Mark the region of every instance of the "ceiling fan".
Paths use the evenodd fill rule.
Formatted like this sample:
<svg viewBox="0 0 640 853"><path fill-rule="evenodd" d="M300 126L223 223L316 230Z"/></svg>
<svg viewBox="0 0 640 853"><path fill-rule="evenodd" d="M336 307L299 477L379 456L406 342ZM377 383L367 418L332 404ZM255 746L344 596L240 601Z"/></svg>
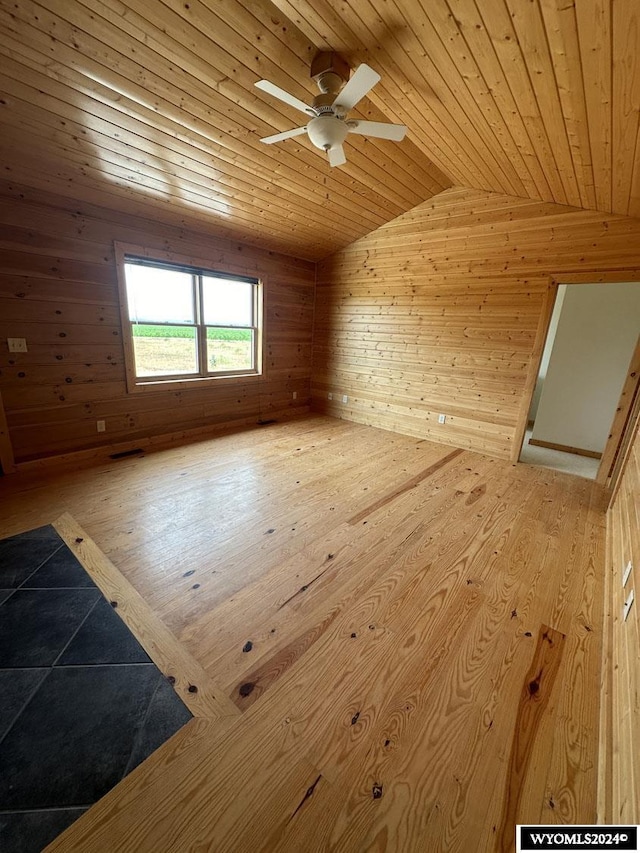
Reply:
<svg viewBox="0 0 640 853"><path fill-rule="evenodd" d="M348 119L347 115L381 78L379 74L366 64L360 64L349 80L350 68L344 59L331 52L320 52L311 65L311 76L317 83L320 93L310 106L269 81L261 80L255 83L256 87L268 93L311 117L307 125L260 139L262 143L271 144L306 133L314 146L327 152L329 163L331 167L343 165L346 161L343 143L349 132L387 140L400 141L404 138L407 128L403 125L389 123Z"/></svg>

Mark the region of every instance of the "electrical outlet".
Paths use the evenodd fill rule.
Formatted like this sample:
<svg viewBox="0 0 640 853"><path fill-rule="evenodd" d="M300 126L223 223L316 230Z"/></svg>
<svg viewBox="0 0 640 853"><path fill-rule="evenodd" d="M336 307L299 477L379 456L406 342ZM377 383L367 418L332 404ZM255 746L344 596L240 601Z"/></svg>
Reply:
<svg viewBox="0 0 640 853"><path fill-rule="evenodd" d="M22 338L7 338L7 343L9 352L20 353L20 352L24 353L28 352L26 339Z"/></svg>
<svg viewBox="0 0 640 853"><path fill-rule="evenodd" d="M106 430L106 425L105 420L98 420L97 423L97 431L100 432L105 432Z"/></svg>
<svg viewBox="0 0 640 853"><path fill-rule="evenodd" d="M629 594L629 595L624 603L623 617L623 621L626 621L634 601L634 590L632 589Z"/></svg>
<svg viewBox="0 0 640 853"><path fill-rule="evenodd" d="M295 401L297 398L297 391L293 391L292 393L292 397Z"/></svg>
<svg viewBox="0 0 640 853"><path fill-rule="evenodd" d="M342 398L342 402L346 404L348 401L348 395L343 395Z"/></svg>
<svg viewBox="0 0 640 853"><path fill-rule="evenodd" d="M328 400L332 400L333 399L333 395L332 392L328 392Z"/></svg>
<svg viewBox="0 0 640 853"><path fill-rule="evenodd" d="M439 414L438 417L438 423L440 424L444 424L446 421L446 415L444 414Z"/></svg>
<svg viewBox="0 0 640 853"><path fill-rule="evenodd" d="M629 561L625 569L622 580L623 589L626 585L632 570L632 563L633 562Z"/></svg>

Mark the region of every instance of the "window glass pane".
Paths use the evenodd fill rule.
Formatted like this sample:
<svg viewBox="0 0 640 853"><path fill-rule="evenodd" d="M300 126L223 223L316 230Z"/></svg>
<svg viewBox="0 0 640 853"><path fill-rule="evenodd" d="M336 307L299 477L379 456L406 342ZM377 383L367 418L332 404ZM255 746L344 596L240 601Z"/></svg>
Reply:
<svg viewBox="0 0 640 853"><path fill-rule="evenodd" d="M253 330L233 329L207 328L207 359L209 372L236 371L250 370L254 369L253 358Z"/></svg>
<svg viewBox="0 0 640 853"><path fill-rule="evenodd" d="M198 372L196 328L185 326L165 326L132 324L132 331L134 347L136 375L140 377L148 377L181 374L194 374Z"/></svg>
<svg viewBox="0 0 640 853"><path fill-rule="evenodd" d="M125 272L129 313L130 319L135 322L152 321L150 322L194 323L193 276L184 272L143 266L135 264L125 263Z"/></svg>
<svg viewBox="0 0 640 853"><path fill-rule="evenodd" d="M237 326L253 326L253 284L243 282L216 278L208 276L203 276L204 321L206 325Z"/></svg>

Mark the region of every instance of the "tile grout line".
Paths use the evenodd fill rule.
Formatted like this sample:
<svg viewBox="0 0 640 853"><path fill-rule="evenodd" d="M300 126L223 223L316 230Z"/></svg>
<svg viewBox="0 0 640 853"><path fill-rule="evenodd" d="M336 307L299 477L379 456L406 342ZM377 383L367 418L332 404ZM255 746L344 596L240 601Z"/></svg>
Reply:
<svg viewBox="0 0 640 853"><path fill-rule="evenodd" d="M49 667L48 670L42 678L38 681L36 685L30 693L9 725L0 736L0 745L1 745L20 717L37 692L49 676L53 668ZM39 667L33 667L33 669L39 669ZM42 667L43 669L47 669L47 667Z"/></svg>
<svg viewBox="0 0 640 853"><path fill-rule="evenodd" d="M54 806L30 809L0 809L0 815L21 814L35 814L43 812L59 812L77 810L88 810L94 803L85 804L70 806Z"/></svg>
<svg viewBox="0 0 640 853"><path fill-rule="evenodd" d="M0 734L0 744L2 743L28 705L49 675L52 669L52 665L48 667L11 667L2 671L8 671L18 669L47 669L49 670L36 685L30 693L16 714L2 734ZM23 581L20 585L14 588L11 593L2 603L2 605L6 604L21 587L49 560L66 544L62 540L60 545L56 548L40 563L35 568ZM50 525L58 537L61 538L55 529ZM25 533L15 535L22 537Z"/></svg>
<svg viewBox="0 0 640 853"><path fill-rule="evenodd" d="M158 670L159 678L155 689L151 697L143 718L140 724L138 731L135 736L129 757L123 773L119 781L121 781L127 776L130 771L130 765L138 744L140 743L145 726L150 714L151 708L158 692L165 678L160 670Z"/></svg>
<svg viewBox="0 0 640 853"><path fill-rule="evenodd" d="M51 664L51 669L53 670L58 662L75 638L80 630L103 597L99 589L95 587L99 594L96 600L78 626L68 641Z"/></svg>
<svg viewBox="0 0 640 853"><path fill-rule="evenodd" d="M94 584L91 586L80 587L78 586L56 586L34 587L21 587L12 591L17 592L39 591L48 590L90 590L98 587Z"/></svg>
<svg viewBox="0 0 640 853"><path fill-rule="evenodd" d="M153 665L153 661L144 661L140 662L128 662L106 663L76 664L70 664L56 667L56 670L69 669L85 669L103 667L114 668L128 666L134 666L141 667ZM44 666L40 667L36 666L26 667L8 667L0 668L0 672L10 672L18 670L52 669L54 667Z"/></svg>
<svg viewBox="0 0 640 853"><path fill-rule="evenodd" d="M63 540L60 545L47 557L27 576L19 586L14 589L14 592L21 589L27 581L47 563L57 553L65 544Z"/></svg>
<svg viewBox="0 0 640 853"><path fill-rule="evenodd" d="M17 591L17 588L11 590L10 595L5 598L0 605L0 607L7 603L13 596L18 590Z"/></svg>
<svg viewBox="0 0 640 853"><path fill-rule="evenodd" d="M21 707L17 714L4 732L0 737L0 745L17 722L29 703L31 702L40 688L50 675L54 668L56 663L72 641L101 598L98 598L92 606L70 639L55 659L50 665L43 667L12 667L3 671L7 671L21 669L48 669L46 675L42 678Z"/></svg>
<svg viewBox="0 0 640 853"><path fill-rule="evenodd" d="M41 667L13 667L5 668L1 671L8 671L22 669L47 669L48 671L29 694L17 713L0 737L0 745L4 741L38 691L50 675L61 656L69 646L86 620L93 611L102 597L102 593L94 584L93 588L97 589L99 596L87 613L72 636L51 664ZM63 541L45 560L44 559L12 593L3 603L3 605L18 591L25 591L23 587L25 583L65 546L71 552ZM86 588L80 587L66 587L60 589L91 589L91 587ZM59 589L55 587L36 588L40 590Z"/></svg>

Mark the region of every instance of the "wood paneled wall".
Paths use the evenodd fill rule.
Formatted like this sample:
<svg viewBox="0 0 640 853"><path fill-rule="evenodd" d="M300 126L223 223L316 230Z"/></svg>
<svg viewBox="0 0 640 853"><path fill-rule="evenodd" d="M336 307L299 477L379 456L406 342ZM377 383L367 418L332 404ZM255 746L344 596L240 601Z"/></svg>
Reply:
<svg viewBox="0 0 640 853"><path fill-rule="evenodd" d="M638 770L638 756L640 752L640 614L638 596L640 592L640 432L636 432L616 496L607 515L607 552L606 595L609 631L603 657L601 735L599 820L606 823L634 824L640 822L640 774ZM623 618L624 600L634 591L635 600L625 622ZM630 560L633 567L624 589L622 584L625 568Z"/></svg>
<svg viewBox="0 0 640 853"><path fill-rule="evenodd" d="M0 185L0 382L13 448L18 462L142 437L175 433L218 424L248 422L276 417L309 407L315 266L309 262L85 204L75 207L68 199L4 183ZM233 384L212 384L206 388L129 395L126 389L113 240L131 243L209 260L215 269L238 265L266 279L266 325L265 374L262 380ZM6 337L27 338L28 354L8 353ZM106 433L97 434L97 419L106 420Z"/></svg>
<svg viewBox="0 0 640 853"><path fill-rule="evenodd" d="M319 264L314 342L313 401L316 410L367 424L504 457L512 455L527 408L545 330L552 277L598 281L608 271L640 267L640 220L478 191L456 188L441 193ZM439 413L447 416L444 425L438 422Z"/></svg>

